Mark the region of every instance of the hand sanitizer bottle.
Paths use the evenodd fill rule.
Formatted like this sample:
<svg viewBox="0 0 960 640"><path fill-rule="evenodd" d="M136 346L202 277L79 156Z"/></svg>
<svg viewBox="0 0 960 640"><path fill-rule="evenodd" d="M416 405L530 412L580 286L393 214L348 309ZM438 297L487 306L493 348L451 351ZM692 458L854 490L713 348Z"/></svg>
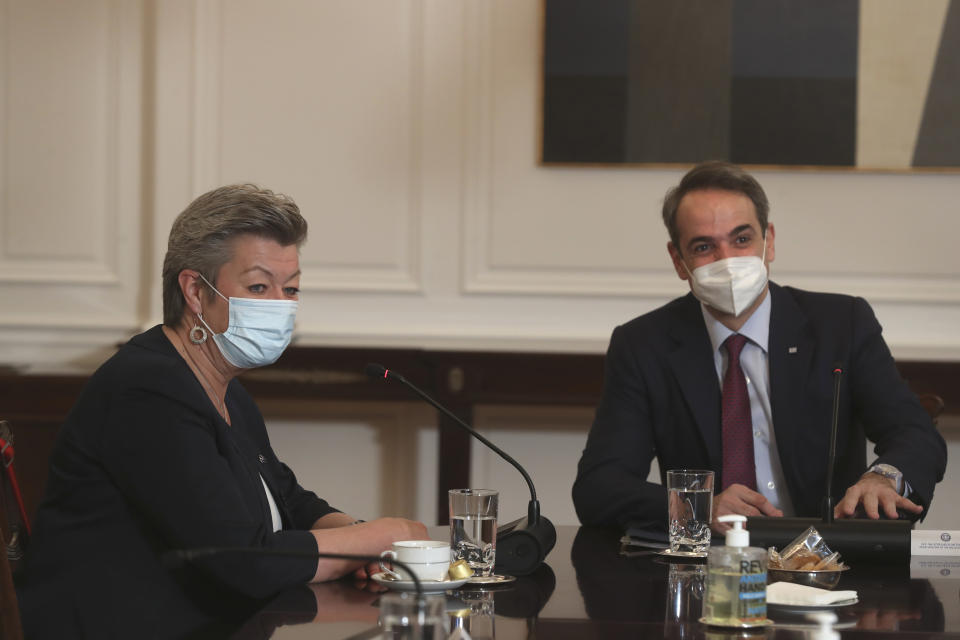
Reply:
<svg viewBox="0 0 960 640"><path fill-rule="evenodd" d="M762 549L749 546L749 532L745 529L746 517L741 515L728 515L717 518L717 522L730 522L733 527L726 534L726 545L711 547L708 554L706 589L704 604L704 622L710 625L733 627L751 627L769 624L766 615L766 591L767 553Z"/></svg>

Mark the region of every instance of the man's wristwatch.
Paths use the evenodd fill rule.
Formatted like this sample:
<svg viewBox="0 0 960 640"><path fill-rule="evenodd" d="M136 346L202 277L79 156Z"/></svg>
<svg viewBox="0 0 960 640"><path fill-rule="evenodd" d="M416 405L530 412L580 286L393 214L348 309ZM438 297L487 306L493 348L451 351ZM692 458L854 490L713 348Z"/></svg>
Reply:
<svg viewBox="0 0 960 640"><path fill-rule="evenodd" d="M895 490L899 495L903 495L903 487L904 483L903 478L903 474L897 468L892 465L884 463L878 463L880 464L875 464L868 469L869 472L878 474L893 481L895 485Z"/></svg>

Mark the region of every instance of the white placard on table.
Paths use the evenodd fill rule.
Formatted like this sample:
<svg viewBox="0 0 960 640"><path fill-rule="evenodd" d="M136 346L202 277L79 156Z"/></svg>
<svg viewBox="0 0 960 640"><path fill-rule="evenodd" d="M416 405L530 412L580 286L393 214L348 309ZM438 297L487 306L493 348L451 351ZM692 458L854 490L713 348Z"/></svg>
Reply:
<svg viewBox="0 0 960 640"><path fill-rule="evenodd" d="M960 556L960 531L924 530L912 530L911 535L911 556Z"/></svg>

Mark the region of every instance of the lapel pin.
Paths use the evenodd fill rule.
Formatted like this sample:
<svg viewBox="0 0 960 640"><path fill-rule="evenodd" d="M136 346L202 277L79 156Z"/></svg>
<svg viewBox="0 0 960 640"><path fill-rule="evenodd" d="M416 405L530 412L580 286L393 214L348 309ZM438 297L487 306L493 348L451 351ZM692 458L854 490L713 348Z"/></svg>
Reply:
<svg viewBox="0 0 960 640"><path fill-rule="evenodd" d="M262 454L258 454L258 458L260 463L262 464L265 463L265 458Z"/></svg>
<svg viewBox="0 0 960 640"><path fill-rule="evenodd" d="M796 346L793 346L788 348L788 352L789 354L793 354L797 353L798 350Z"/></svg>

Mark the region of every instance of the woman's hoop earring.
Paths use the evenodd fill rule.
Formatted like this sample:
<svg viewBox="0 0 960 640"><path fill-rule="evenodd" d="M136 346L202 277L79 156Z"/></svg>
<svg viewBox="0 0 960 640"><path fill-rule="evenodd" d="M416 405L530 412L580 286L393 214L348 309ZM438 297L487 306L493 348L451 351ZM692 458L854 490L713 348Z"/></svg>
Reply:
<svg viewBox="0 0 960 640"><path fill-rule="evenodd" d="M189 338L192 343L198 345L205 343L208 337L206 329L198 324L195 323L194 327L189 331Z"/></svg>

